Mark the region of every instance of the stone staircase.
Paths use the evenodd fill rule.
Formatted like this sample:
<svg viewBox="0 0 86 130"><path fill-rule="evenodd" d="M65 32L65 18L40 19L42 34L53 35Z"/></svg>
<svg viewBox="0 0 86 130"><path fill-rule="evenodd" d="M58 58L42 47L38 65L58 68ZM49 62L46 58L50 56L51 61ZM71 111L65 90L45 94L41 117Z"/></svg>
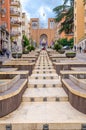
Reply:
<svg viewBox="0 0 86 130"><path fill-rule="evenodd" d="M40 55L37 61L31 76L30 75L29 80L28 87L23 95L22 99L22 103L18 109L16 111L9 115L1 119L0 124L4 124L2 125L0 125L1 130L5 130L5 125L10 123L12 122L13 129L11 130L81 130L82 126L82 124L86 124L86 115L82 113L81 113L72 107L68 101L68 97L61 85L60 77L57 75L55 70L50 60L46 51L41 51ZM43 129L44 125L45 125L49 126L47 128L49 129Z"/></svg>
<svg viewBox="0 0 86 130"><path fill-rule="evenodd" d="M61 86L61 83L59 77L56 73L50 60L46 52L41 52L41 53L36 64L34 68L33 73L30 77L29 80L29 84L27 89L23 96L23 102L51 102L64 101L68 101L68 97L67 95Z"/></svg>

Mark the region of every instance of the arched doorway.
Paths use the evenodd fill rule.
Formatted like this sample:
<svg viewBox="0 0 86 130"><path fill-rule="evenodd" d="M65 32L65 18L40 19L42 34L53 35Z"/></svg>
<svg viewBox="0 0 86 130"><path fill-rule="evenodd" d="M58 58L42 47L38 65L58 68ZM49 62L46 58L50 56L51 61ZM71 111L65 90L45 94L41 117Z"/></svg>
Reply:
<svg viewBox="0 0 86 130"><path fill-rule="evenodd" d="M42 48L46 48L48 44L48 38L46 34L42 34L40 37L40 45Z"/></svg>

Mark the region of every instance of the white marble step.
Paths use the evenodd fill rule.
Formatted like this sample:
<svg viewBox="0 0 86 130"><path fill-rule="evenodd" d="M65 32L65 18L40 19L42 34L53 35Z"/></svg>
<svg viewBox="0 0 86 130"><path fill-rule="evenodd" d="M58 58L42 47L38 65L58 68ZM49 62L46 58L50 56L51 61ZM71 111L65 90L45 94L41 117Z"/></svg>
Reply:
<svg viewBox="0 0 86 130"><path fill-rule="evenodd" d="M49 80L41 79L37 80L39 79L31 79L30 81L29 79L29 84L61 84L61 81L58 79L53 79Z"/></svg>
<svg viewBox="0 0 86 130"><path fill-rule="evenodd" d="M50 87L54 88L61 87L63 86L60 84L33 84L29 83L28 86L30 88L52 88Z"/></svg>
<svg viewBox="0 0 86 130"><path fill-rule="evenodd" d="M54 68L55 67L50 67L43 66L39 67L34 67L34 69L39 69L44 70L45 68L45 70L49 69L50 70Z"/></svg>
<svg viewBox="0 0 86 130"><path fill-rule="evenodd" d="M64 90L62 89L64 88L27 88L27 89L24 94L23 96L23 100L25 103L25 101L29 102L33 101L36 102L51 101L55 102L53 101L68 101L68 97Z"/></svg>
<svg viewBox="0 0 86 130"><path fill-rule="evenodd" d="M54 69L45 69L47 70L41 69L37 69L33 70L33 72L34 74L38 72L41 74L44 72L48 74L49 73L55 73L57 71Z"/></svg>
<svg viewBox="0 0 86 130"><path fill-rule="evenodd" d="M12 124L13 128L13 130L43 130L43 124L48 124L49 126L49 130L81 130L81 126L82 124L86 124L86 115L81 113L72 107L70 103L68 102L23 102L18 109L5 117L1 118L0 123L0 130L5 130L6 124Z"/></svg>
<svg viewBox="0 0 86 130"><path fill-rule="evenodd" d="M38 73L40 74L32 74L31 77L35 76L36 78L36 76L40 77L47 76L45 77L49 76L51 77L52 76L57 76L57 77L59 76L55 73L47 74L42 74Z"/></svg>
<svg viewBox="0 0 86 130"><path fill-rule="evenodd" d="M55 79L59 79L59 76L57 75L53 76L55 75L50 75L46 74L48 75L45 74L41 75L43 74L40 75L36 74L35 77L33 73L29 78L29 80L34 79L43 79L48 80Z"/></svg>

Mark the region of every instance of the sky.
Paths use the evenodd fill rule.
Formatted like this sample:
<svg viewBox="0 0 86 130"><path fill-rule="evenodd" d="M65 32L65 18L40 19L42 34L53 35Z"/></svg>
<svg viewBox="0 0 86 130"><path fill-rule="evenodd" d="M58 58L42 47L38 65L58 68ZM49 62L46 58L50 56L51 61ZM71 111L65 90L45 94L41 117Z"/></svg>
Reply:
<svg viewBox="0 0 86 130"><path fill-rule="evenodd" d="M55 17L55 13L53 12L53 8L54 8L59 5L63 3L63 0L20 0L21 2L23 11L26 12L28 19L33 18L39 18L40 20L41 25L44 24L43 26L47 26L47 22L48 18L52 18Z"/></svg>

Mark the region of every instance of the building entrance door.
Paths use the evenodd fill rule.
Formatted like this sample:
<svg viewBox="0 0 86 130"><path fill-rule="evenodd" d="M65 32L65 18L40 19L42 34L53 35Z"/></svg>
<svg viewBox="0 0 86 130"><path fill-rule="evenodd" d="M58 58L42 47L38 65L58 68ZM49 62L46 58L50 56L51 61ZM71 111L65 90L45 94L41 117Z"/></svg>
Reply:
<svg viewBox="0 0 86 130"><path fill-rule="evenodd" d="M40 37L40 46L44 49L47 47L48 43L47 42L48 38L46 34L42 34Z"/></svg>

